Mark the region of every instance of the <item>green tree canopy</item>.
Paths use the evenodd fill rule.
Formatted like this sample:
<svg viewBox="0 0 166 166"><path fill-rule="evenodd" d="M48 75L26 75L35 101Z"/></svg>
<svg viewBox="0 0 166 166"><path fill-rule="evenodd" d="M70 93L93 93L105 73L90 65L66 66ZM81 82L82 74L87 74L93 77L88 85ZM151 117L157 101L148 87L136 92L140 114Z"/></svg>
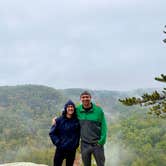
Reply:
<svg viewBox="0 0 166 166"><path fill-rule="evenodd" d="M165 87L161 93L155 91L150 94L146 93L144 94L140 97L136 98L137 97L132 97L123 99L119 99L119 101L125 105L129 106L136 105L146 106L149 107L149 112L150 114L154 114L161 117L166 117L166 89ZM162 74L161 75L160 77L156 77L155 80L166 83L166 75Z"/></svg>

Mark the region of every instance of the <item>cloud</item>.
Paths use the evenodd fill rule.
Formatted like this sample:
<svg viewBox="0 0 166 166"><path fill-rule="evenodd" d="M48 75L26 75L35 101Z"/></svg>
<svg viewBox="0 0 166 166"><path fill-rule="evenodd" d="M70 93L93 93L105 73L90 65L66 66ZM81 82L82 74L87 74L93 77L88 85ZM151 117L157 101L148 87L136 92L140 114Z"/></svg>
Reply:
<svg viewBox="0 0 166 166"><path fill-rule="evenodd" d="M162 42L162 32L165 22L165 6L166 2L162 0L153 2L149 1L125 0L126 1L117 0L106 0L102 1L96 0L89 1L85 0L58 1L48 0L33 1L31 0L24 2L20 0L10 1L12 0L0 1L0 16L1 20L0 24L1 28L0 33L1 36L0 41L0 70L2 71L1 84L35 83L53 86L57 88L80 87L84 87L96 89L128 89L132 88L154 86L151 82L153 80L152 76L157 75L165 71L164 60L165 62L165 49ZM137 77L133 80L133 76Z"/></svg>

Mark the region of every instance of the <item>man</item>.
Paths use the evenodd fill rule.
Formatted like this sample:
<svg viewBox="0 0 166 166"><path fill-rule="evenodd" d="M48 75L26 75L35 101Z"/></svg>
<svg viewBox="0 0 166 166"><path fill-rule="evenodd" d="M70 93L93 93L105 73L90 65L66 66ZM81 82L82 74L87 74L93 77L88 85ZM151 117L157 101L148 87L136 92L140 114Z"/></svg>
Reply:
<svg viewBox="0 0 166 166"><path fill-rule="evenodd" d="M101 107L100 107L94 103L91 102L91 95L88 91L84 91L80 96L80 99L82 103L77 108L77 115L80 122L81 130L81 153L84 166L91 166L91 155L93 154L97 164L97 166L104 166L105 160L104 152L104 148L103 145L105 144L106 140L107 127L105 118L104 113Z"/></svg>

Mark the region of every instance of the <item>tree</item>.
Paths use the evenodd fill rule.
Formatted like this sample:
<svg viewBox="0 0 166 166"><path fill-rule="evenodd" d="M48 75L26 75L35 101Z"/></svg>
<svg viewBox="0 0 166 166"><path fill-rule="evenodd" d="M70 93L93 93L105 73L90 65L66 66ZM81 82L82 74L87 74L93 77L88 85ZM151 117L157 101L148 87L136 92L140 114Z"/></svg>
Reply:
<svg viewBox="0 0 166 166"><path fill-rule="evenodd" d="M166 117L166 88L164 88L162 92L162 93L155 91L150 94L146 93L142 95L143 96L137 98L135 97L127 98L127 97L124 99L119 99L119 101L123 104L128 106L137 105L149 107L149 110L151 110L147 113L152 114L154 114L161 117ZM155 80L166 83L166 75L162 74L161 73L161 77L156 77Z"/></svg>
<svg viewBox="0 0 166 166"><path fill-rule="evenodd" d="M141 106L145 106L149 107L149 114L154 114L161 117L165 117L166 119L166 88L164 88L162 92L162 93L155 91L151 94L146 93L144 94L139 98L134 97L128 98L127 97L124 99L119 99L119 101L125 105L129 106L136 105L140 104ZM156 77L155 80L166 83L166 75L162 74L161 73L161 77ZM166 43L166 38L162 41L165 43ZM162 31L165 33L166 35L166 31ZM166 24L165 27L166 29Z"/></svg>
<svg viewBox="0 0 166 166"><path fill-rule="evenodd" d="M166 43L166 38L162 41L165 43ZM162 31L165 33L166 35L166 31ZM165 27L166 29L166 24Z"/></svg>

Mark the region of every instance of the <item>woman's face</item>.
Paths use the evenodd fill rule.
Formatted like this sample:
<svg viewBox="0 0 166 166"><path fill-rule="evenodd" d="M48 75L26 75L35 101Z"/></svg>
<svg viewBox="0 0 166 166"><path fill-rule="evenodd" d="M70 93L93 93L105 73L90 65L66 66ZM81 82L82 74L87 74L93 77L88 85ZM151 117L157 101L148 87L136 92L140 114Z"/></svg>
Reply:
<svg viewBox="0 0 166 166"><path fill-rule="evenodd" d="M74 113L74 109L73 105L68 105L67 108L67 113L68 115L72 115Z"/></svg>

